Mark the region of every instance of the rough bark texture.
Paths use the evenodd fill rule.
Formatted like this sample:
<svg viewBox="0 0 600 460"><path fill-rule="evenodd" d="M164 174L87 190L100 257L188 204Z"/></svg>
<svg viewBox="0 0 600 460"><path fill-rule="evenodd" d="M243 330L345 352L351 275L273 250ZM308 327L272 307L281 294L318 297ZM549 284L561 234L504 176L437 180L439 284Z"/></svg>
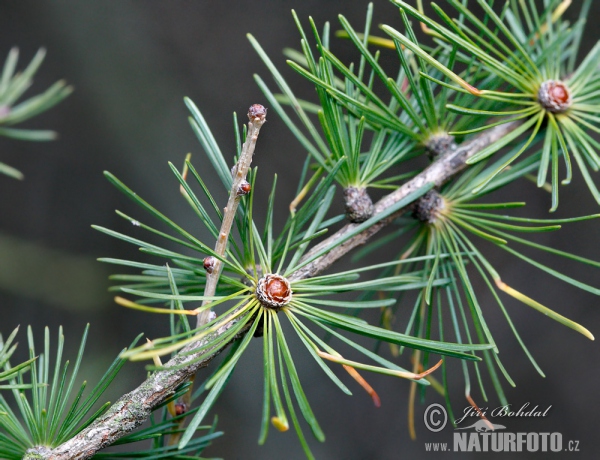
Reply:
<svg viewBox="0 0 600 460"><path fill-rule="evenodd" d="M373 203L366 189L350 186L344 189L343 194L345 202L345 206L346 216L349 222L354 223L361 223L369 219L373 215L374 209Z"/></svg>
<svg viewBox="0 0 600 460"><path fill-rule="evenodd" d="M374 205L374 215L382 212L411 193L430 183L438 187L447 181L456 174L467 167L466 161L484 148L500 139L521 125L521 121L513 121L488 130L459 146L451 143L449 150L440 155L439 159L434 162L422 172L393 192L385 196ZM402 209L380 221L327 253L301 268L290 276L290 281L312 277L324 270L341 257L352 249L363 244L376 233L403 213L406 209ZM355 228L356 224L347 224L337 232L316 246L304 256L304 261L327 246L331 246L333 242L338 240Z"/></svg>
<svg viewBox="0 0 600 460"><path fill-rule="evenodd" d="M28 460L41 459L61 460L74 459L81 460L90 458L99 450L110 445L146 421L153 408L173 394L179 386L185 382L200 369L207 366L218 353L201 361L181 369L155 372L136 389L120 398L107 412L75 437L55 449L31 449L24 458ZM522 122L514 121L488 130L459 146L450 143L447 151L440 154L439 158L421 173L395 191L384 197L374 205L374 215L384 211L411 193L430 183L438 187L467 166L466 161L476 153L503 137L518 127ZM385 226L407 210L404 208L378 222L300 269L288 279L295 280L311 277L320 273L353 248L363 244ZM350 223L312 249L305 258L333 244L358 225ZM184 356L180 353L168 362L166 366L176 366L193 360L197 355L192 354ZM207 343L225 332L228 328L223 328L215 334L185 348L182 352Z"/></svg>
<svg viewBox="0 0 600 460"><path fill-rule="evenodd" d="M432 161L436 160L439 156L457 148L454 136L447 133L439 133L430 137L425 144L425 148L428 156Z"/></svg>
<svg viewBox="0 0 600 460"><path fill-rule="evenodd" d="M440 194L435 189L428 192L414 203L413 212L413 217L422 222L426 222L431 223L435 222L438 217L440 211L444 206L444 201Z"/></svg>

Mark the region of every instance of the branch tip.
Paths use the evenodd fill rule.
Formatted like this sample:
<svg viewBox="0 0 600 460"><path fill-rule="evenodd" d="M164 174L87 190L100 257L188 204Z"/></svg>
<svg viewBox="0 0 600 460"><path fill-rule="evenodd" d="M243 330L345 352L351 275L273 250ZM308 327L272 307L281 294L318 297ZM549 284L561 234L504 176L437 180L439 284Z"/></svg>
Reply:
<svg viewBox="0 0 600 460"><path fill-rule="evenodd" d="M248 118L252 121L260 121L264 122L266 117L267 111L265 107L260 104L253 104L249 109L248 114Z"/></svg>

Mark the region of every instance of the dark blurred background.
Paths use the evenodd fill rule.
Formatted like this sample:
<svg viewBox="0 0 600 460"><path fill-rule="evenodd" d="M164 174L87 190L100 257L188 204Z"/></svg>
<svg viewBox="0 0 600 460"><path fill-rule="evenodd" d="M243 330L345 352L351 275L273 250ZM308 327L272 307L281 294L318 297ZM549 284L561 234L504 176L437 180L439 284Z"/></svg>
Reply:
<svg viewBox="0 0 600 460"><path fill-rule="evenodd" d="M0 331L6 335L17 325L31 324L40 340L44 324L54 331L63 324L72 355L86 322L92 326L83 375L93 382L117 353L141 331L154 338L167 332L164 318L126 310L113 304L107 276L118 269L95 261L103 256L144 260L135 248L90 229L93 223L132 234L132 226L114 214L116 208L150 223L151 219L107 183L101 171L110 170L153 205L193 232L209 241L182 198L166 161L181 165L187 151L213 190L222 190L189 127L182 97L189 96L202 111L227 158L233 155L232 111L244 116L250 103L265 101L251 76L258 72L271 84L267 71L246 40L248 31L254 35L303 98L314 98L314 90L286 67L281 51L285 47L299 47L299 37L290 12L293 7L307 27L310 14L320 27L328 19L337 30L337 13L343 13L358 30L363 26L367 2L362 0L340 2L311 0L246 2L238 1L0 1L0 55L5 56L13 45L21 50L21 69L42 45L49 51L30 94L40 91L62 77L76 88L69 98L49 112L27 123L27 127L58 130L60 139L50 143L28 143L0 138L0 160L23 171L24 182L0 176ZM599 346L509 298L503 298L514 322L547 376L544 380L532 368L494 305L486 315L501 349L503 362L518 386L506 393L516 408L525 403L552 408L547 418L505 421L511 431L562 432L565 440L580 440L578 458L595 458L599 449ZM417 442L410 441L407 430L408 383L391 377L369 376L369 381L382 397L382 407L378 410L356 385L352 399L338 391L300 348L296 365L328 440L323 444L310 440L318 459L388 459L425 457L424 442L449 442L451 429L437 434L426 431L422 419L425 404L416 406ZM282 435L273 429L265 446L257 446L262 399L261 343L254 343L213 411L225 433L205 454L230 459L277 459L304 458L293 430ZM600 315L597 298L558 281L490 247L489 256L506 281L599 335ZM293 195L304 153L273 111L259 141L255 162L263 179L255 191L258 199L266 200L273 172L279 173L278 208L280 222ZM599 261L598 221L569 225L559 232L542 234L537 241ZM599 211L580 179L562 190L558 217L581 215ZM550 197L526 181L498 195L496 199L527 199L529 216L546 217ZM599 285L597 271L541 254L540 260L592 285ZM143 365L127 365L111 392L112 401L144 379ZM390 3L377 2L374 24L386 23L400 27L399 16ZM456 409L465 407L463 382L457 372L452 397ZM357 58L348 44L337 40L333 49L347 62ZM597 29L589 29L582 50L588 51L598 38ZM473 394L481 406L497 407L494 396L486 405L476 388ZM576 1L567 14L574 18L581 2ZM597 17L600 5L594 1L591 17ZM427 402L442 402L442 398L431 393ZM483 289L481 301L493 305ZM403 356L398 363L408 367L408 356ZM20 343L27 342L22 329Z"/></svg>

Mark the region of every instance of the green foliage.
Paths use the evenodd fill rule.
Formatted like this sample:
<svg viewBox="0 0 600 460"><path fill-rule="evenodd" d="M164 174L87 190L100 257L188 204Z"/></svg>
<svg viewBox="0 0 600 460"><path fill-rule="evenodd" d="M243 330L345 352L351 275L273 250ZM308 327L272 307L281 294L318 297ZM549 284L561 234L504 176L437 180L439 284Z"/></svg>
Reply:
<svg viewBox="0 0 600 460"><path fill-rule="evenodd" d="M293 403L292 392L303 417L318 440L324 440L324 435L315 418L305 395L276 309L266 307L256 292L265 274L278 274L286 278L321 255L320 251L303 258L309 242L326 231L324 218L333 200L332 174L316 186L311 197L290 214L281 234L274 237L273 220L274 199L269 200L266 222L261 233L253 220L254 194L250 193L241 203L237 217L238 239L223 261L224 267L216 295L208 298L203 295L206 278L203 264L205 256L220 257L215 252L150 205L111 174L106 172L107 178L126 195L176 233L177 237L159 231L138 220L118 212L140 230L146 230L184 248L193 249L199 256L181 253L97 226L100 231L137 245L144 252L170 260L166 266L110 259L103 261L142 269L139 275L114 275L113 279L127 283L117 287L121 292L139 297L137 302L118 300L121 305L149 312L170 314L172 326L179 316L179 327L172 327L171 336L156 339L128 351L121 356L135 360L153 359L173 353L192 343L201 344L183 353L197 355L185 365L208 358L242 332L246 332L243 339L235 343L228 358L205 385L210 391L183 435L180 446L184 447L229 379L237 363L257 331L263 336L265 403L260 441L265 442L269 420L281 431L289 428L288 412L306 453L310 455ZM395 292L425 287L424 272L417 268L405 274L358 281L359 275L387 266L408 263L418 265L429 257L358 268L343 272L290 281L291 300L280 310L316 362L341 390L351 393L326 364L327 360L357 369L414 379L425 386L429 383L422 377L378 356L333 329L340 329L357 335L439 354L467 359L477 359L469 352L491 348L486 343L462 345L422 339L372 326L361 320L323 308L345 306L349 303L327 299L333 294L375 291ZM209 212L179 172L172 166L173 173L184 188L184 195L203 225L216 237L221 216L216 206ZM371 365L347 360L314 332L314 328L324 333L332 334L378 365ZM212 321L192 330L185 315L195 315L208 308L216 313ZM393 303L393 299L350 303L356 309L385 307ZM429 190L428 186L411 194L389 210L388 214L400 209ZM190 162L185 164L196 179L207 203L215 203ZM369 221L357 226L336 244L339 245L374 223ZM185 309L187 303L208 301L204 306ZM432 285L446 285L448 279L438 279ZM211 137L205 128L199 128L204 139ZM248 177L252 185L256 180L256 169ZM270 400L276 415L271 419ZM163 368L155 364L148 367L154 370ZM215 155L213 165L222 164Z"/></svg>
<svg viewBox="0 0 600 460"><path fill-rule="evenodd" d="M487 110L473 109L471 104L449 104L447 109L476 118L489 116L506 118L487 125L483 128L514 120L523 120L523 126L509 136L481 151L468 161L472 164L491 155L528 130L529 139L515 154L500 165L478 185L477 190L483 189L498 174L523 154L538 133L545 131L542 155L538 170L537 183L539 187L544 185L551 159L552 177L552 211L558 207L558 195L559 155L563 156L567 175L562 184L570 183L572 176L570 154L574 157L593 196L600 204L600 194L588 169L597 172L600 168L600 158L596 152L599 145L584 129L600 132L596 115L600 109L599 77L596 71L600 45L595 46L576 70L575 65L584 24L591 1L584 1L579 20L572 27L554 13L558 7L560 0L544 1L545 8L540 14L534 2L508 1L499 14L485 0L476 0L484 12L484 21L478 19L469 7L456 0L448 2L464 20L453 22L440 7L434 6L435 11L446 25L433 21L402 0L397 0L396 4L430 28L438 37L447 42L447 49L460 50L465 54L459 54L459 60L470 63L474 59L496 81L482 87L468 72L459 75L430 55L410 38L387 26L383 30L456 84L451 87L458 92L468 93L496 102L496 106ZM544 85L559 83L569 99L562 108L544 102ZM447 84L422 70L422 75L441 84ZM460 133L477 132L480 127Z"/></svg>
<svg viewBox="0 0 600 460"><path fill-rule="evenodd" d="M148 448L139 448L133 451L117 452L100 452L94 455L94 459L133 459L140 458L147 459L170 458L201 459L200 455L206 447L210 445L211 441L221 436L224 433L216 431L217 418L216 416L212 425L198 426L195 431L208 431L205 435L195 437L182 449L176 444L170 444L168 439L183 432L178 424L187 416L194 415L200 408L196 408L188 412L174 417L168 417L168 411L163 410L160 418L153 415L151 419L150 426L130 433L117 441L112 445L117 446L134 443L151 443ZM180 396L188 389L186 385L176 396Z"/></svg>
<svg viewBox="0 0 600 460"><path fill-rule="evenodd" d="M35 358L32 358L18 365L10 367L9 362L11 357L17 349L17 344L13 343L19 328L15 328L10 334L6 341L4 341L0 333L0 369L4 369L0 373L0 382L5 382L20 374L28 371ZM12 383L7 384L3 383L0 383L0 390L15 389L21 389L30 388L30 385L20 385Z"/></svg>
<svg viewBox="0 0 600 460"><path fill-rule="evenodd" d="M251 43L271 72L281 94L274 94L259 76L254 77L269 102L321 168L329 172L338 161L345 160L336 175L336 180L343 186L394 188L403 180L414 175L419 171L411 171L385 178L380 177L401 163L423 153L424 148L434 155L436 150L432 143L447 136L451 130L459 133L479 122L446 109L449 103L462 104L468 100L472 107L483 110L491 105L484 98L473 102L471 97L460 92L451 91L444 85L422 75L426 63L420 56L403 51L400 42L383 42L396 50L399 61L398 73L391 78L379 62L380 50L373 53L368 49L369 42L382 43L370 36L372 9L370 4L363 33L358 33L343 15L338 18L344 30L339 35L350 39L359 53L359 65L345 64L330 51L329 24L325 25L322 35L311 18L310 23L319 56L317 60L309 45L308 38L295 14L294 18L302 37L301 43L302 53L286 50L292 68L316 86L320 106L296 98L282 76L254 38L249 36ZM457 61L457 50L441 46L427 50L451 69ZM490 77L473 60L462 73L471 75L478 83L486 84ZM304 135L298 125L286 112L282 104L292 107L309 136ZM316 112L325 137L324 142L306 112ZM374 87L378 78L389 94L379 95ZM404 18L409 35L416 43L416 37L408 21ZM370 146L365 149L361 145L370 137ZM433 75L441 79L443 74L439 71Z"/></svg>
<svg viewBox="0 0 600 460"><path fill-rule="evenodd" d="M259 75L254 77L269 103L308 153L291 210L281 230L273 228L277 176L266 204L266 222L254 222L254 192L242 198L235 219L235 233L224 256L160 212L110 173L105 174L111 183L171 231L165 232L121 212L117 212L134 225L135 237L96 226L102 232L135 245L162 262L152 263L106 258L101 261L136 269L141 273L113 275L114 290L138 298L134 301L117 297L119 305L170 316L171 334L126 351L122 356L134 360L154 359L151 371L164 369L159 357L178 353L193 354L192 362L203 361L232 343L228 355L201 388L208 392L181 437L179 448L189 447L193 435L224 388L253 337L263 337L264 399L259 443L265 442L270 423L283 432L293 425L306 455L312 457L301 423L302 418L318 441L325 437L311 409L288 342L292 329L313 359L342 391L350 395L350 388L328 367L328 362L340 363L378 404L378 396L357 371L371 371L410 379L424 392L429 385L442 393L451 409L447 378L448 359L442 362L442 385L428 376L432 354L461 358L467 398L475 379L484 399L488 399L479 363L484 365L499 399L506 404L500 376L514 385L498 356L499 347L485 318L488 307L480 304L472 277L481 277L525 353L539 373L543 375L508 314L500 295L506 294L592 339L590 331L505 284L477 241L488 241L563 282L598 295L600 291L520 253L513 245L523 245L598 268L598 262L568 254L515 235L558 230L562 224L598 217L538 220L497 214L497 210L516 208L525 203L484 203L480 197L525 178L552 191L553 211L558 204L557 178L558 158L563 155L570 181L569 154L575 157L593 193L597 194L581 158L597 170L596 142L582 129L595 129L596 92L596 47L577 70L575 64L588 2L573 28L563 21L557 1L545 1L543 12L532 2L510 1L497 13L490 2L477 0L483 19L477 19L466 1L450 1L458 16L452 19L437 6L433 6L443 23L437 23L412 6L397 0L405 33L382 25L391 40L371 35L372 5L368 10L364 29L359 34L342 15L339 36L349 40L357 50L358 64L342 62L330 49L330 25L326 23L321 33L310 19L314 49L295 12L293 16L301 36L300 51L286 50L289 65L315 87L319 103L298 99L270 58L251 34L249 40L268 68L280 93L273 92ZM340 186L392 188L421 171L405 166L408 159L427 154L432 160L482 131L516 119L522 124L470 158L471 168L434 191L432 183L420 187L375 216L349 227L333 241L310 250L310 244L344 219L330 212L337 182ZM404 244L399 257L379 264L308 277L295 277L308 265L331 252L381 220L396 215L397 230L360 250L354 260L380 247ZM208 233L216 240L224 214L189 159L181 173L170 164L184 197ZM198 108L186 98L192 116L189 121L225 189L233 185L229 166ZM388 343L394 352L410 348L414 364L410 371L357 343L360 336ZM539 91L544 82L563 80L572 92L572 104L565 110L550 109ZM215 295L205 296L205 256L222 260L224 267ZM416 293L409 320L400 333L391 329L391 318L408 290ZM273 278L285 288L284 300L274 304L264 291ZM420 43L406 13L423 23L434 44ZM357 317L364 308L383 310L380 328ZM378 63L386 47L399 57L395 74ZM342 356L327 338L350 346L366 363ZM187 318L206 310L213 312L208 323L193 328ZM245 129L240 130L234 115L237 151L239 156ZM253 191L257 178L256 168L247 175ZM552 158L552 185L544 182ZM332 297L345 293L354 294L354 301ZM418 210L425 203L430 203L425 218ZM146 232L155 239L148 243L140 233ZM442 322L447 310L451 325ZM347 315L334 310L345 306ZM501 119L488 123L490 115Z"/></svg>
<svg viewBox="0 0 600 460"><path fill-rule="evenodd" d="M498 371L512 387L516 385L499 358L499 346L492 336L494 327L487 324L485 314L491 307L479 302L472 278L478 276L483 280L525 354L540 375L544 374L527 348L502 301L500 293L505 293L547 316L593 340L593 335L585 328L504 283L491 260L484 255L486 246L477 244L482 240L492 243L520 259L566 283L599 296L600 289L580 282L521 253L518 245L526 246L585 264L600 269L600 263L539 244L513 234L517 232L526 234L559 230L561 225L600 217L598 214L580 218L560 219L530 219L506 215L505 211L526 206L523 202L501 203L482 202L482 197L518 178L522 178L539 165L541 152L515 164L512 168L495 176L486 189L474 193L482 179L493 173L499 164L513 155L522 145L518 145L495 161L483 160L427 198L435 202L427 220L419 219L418 212L414 211L400 218L397 223L409 237L400 252L399 259L427 257L423 280L428 282L415 301L405 333L429 339L434 333L436 321L440 340L454 339L459 343L487 342L494 345L494 349L482 351L482 359L501 404L508 404ZM472 393L473 372L483 398L488 399L479 363L462 362L466 396ZM374 241L357 254L356 260L380 246L380 242ZM428 354L414 353L414 359L426 367L429 361ZM445 378L441 389L451 413L448 384ZM445 286L435 286L435 279L448 278L452 281ZM450 313L450 324L445 324L443 312L447 308ZM386 311L381 319L385 323L394 312ZM411 264L404 264L396 271L401 273L403 269L411 270ZM448 364L444 362L442 371L445 377ZM452 254L446 259L440 254ZM398 298L398 305L404 299Z"/></svg>
<svg viewBox="0 0 600 460"><path fill-rule="evenodd" d="M306 38L297 17L294 16L303 36L303 49L305 54L298 57L310 68L310 72L299 66L298 68L305 77L315 75L314 79L324 79L317 89L321 106L311 105L297 99L281 75L255 39L249 34L250 41L271 72L282 94L275 95L258 75L255 78L267 99L319 166L319 171L323 170L330 174L335 168L335 180L343 186L394 188L392 184L412 175L411 173L384 179L379 177L387 171L401 162L414 157L414 141L411 136L411 131L400 121L395 122L393 111L396 105L394 100L388 104L376 99L381 111L373 116L382 123L387 120L386 129L381 129L372 138L369 146L364 152L363 147L367 122L372 123L372 119L358 114L356 107L349 107L342 104L348 99L353 100L360 88L369 91L373 81L373 75L366 77L363 73L366 63L361 59L359 75L343 80L336 77L333 72L334 68L331 63L321 58L317 64L306 42ZM281 103L290 105L294 109L299 120L309 135L304 135L298 125L289 117ZM321 136L306 112L315 108L325 139ZM320 49L325 49L323 43L329 43L328 27L322 40L311 21ZM333 63L350 73L337 60ZM365 27L370 28L370 14ZM365 84L363 78L369 80Z"/></svg>
<svg viewBox="0 0 600 460"><path fill-rule="evenodd" d="M0 395L0 456L19 459L30 446L58 446L95 420L109 405L93 408L126 360L152 360L149 371L173 370L209 359L228 348L226 356L196 391L186 382L152 417L150 426L122 438L117 444L151 440L150 447L131 453L97 455L101 457L153 458L198 456L217 435L216 424L202 425L254 337L262 341L264 398L259 443L265 443L270 425L283 432L293 426L306 456L312 459L305 424L319 442L326 439L309 403L290 340L297 340L338 389L350 395L351 390L329 365L339 363L378 405L380 398L358 371L374 372L411 380L412 402L430 386L442 394L452 412L448 380L449 358L459 358L468 400L476 386L484 400L488 400L487 378L502 404L507 404L503 384L515 385L500 359L493 326L485 318L491 306L482 304L475 280L483 282L533 367L544 376L504 305L505 294L593 340L593 335L584 327L506 284L485 251L489 242L562 282L597 295L600 290L520 252L522 246L598 268L600 263L537 243L533 236L600 215L560 219L532 219L505 214L506 210L522 207L525 202L490 203L487 194L527 179L552 192L552 211L558 207L558 174L561 155L566 169L565 184L571 180L571 156L576 161L592 194L600 203L600 195L589 170L599 170L598 144L586 130L599 133L597 113L600 109L600 77L597 68L600 44L576 67L576 60L590 0L584 1L578 22L571 25L562 18L567 2L512 0L495 7L492 0L450 0L451 14L432 3L438 22L424 14L421 0L416 8L401 0L392 1L400 7L401 32L385 24L382 29L391 39L372 36L372 4L360 33L341 15L339 35L355 47L358 63L345 63L331 51L329 22L320 31L310 19L311 42L298 17L293 15L301 37L300 51L286 50L290 67L316 88L317 102L299 100L254 36L248 38L272 76L280 93L273 92L259 75L254 77L270 105L307 153L294 200L280 229L273 225L277 208L277 175L265 204L265 222L255 221L257 169L248 171L250 193L240 198L224 255L213 250L225 213L188 157L181 172L171 163L174 182L210 238L200 238L154 207L108 171L105 176L121 192L156 220L161 229L117 210L118 215L132 223L133 236L95 225L96 230L134 245L154 262L104 258L100 260L129 270L111 277L117 284L110 289L136 299L115 298L121 306L168 316L169 334L123 351L88 397L83 398L85 382L69 405L87 334L87 328L70 378L62 361L63 340L60 332L54 372L50 371L50 338L46 329L44 352L37 356L29 330L30 360L11 368L16 330L0 348L0 389L12 391L20 418ZM332 212L336 186L393 189L422 171L407 161L424 155L434 162L481 132L515 120L512 131L469 157L470 168L437 187L424 181L362 222L347 225L325 244L310 246L339 226L345 217ZM13 76L17 54L10 53L0 85L0 106L12 107L0 124L14 124L47 109L71 91L60 82L41 95L14 107L42 59L38 55L22 75ZM386 218L396 229L357 252L353 261L383 246L398 255L375 265L359 265L347 271L304 274L303 270L334 252ZM192 128L225 190L233 187L231 164L224 156L199 109L187 98ZM205 292L212 257L224 264L215 294ZM389 360L363 345L365 339L387 343L395 356ZM358 316L365 308L381 310L381 326L373 326ZM410 314L398 332L392 328L394 314L401 303ZM235 141L239 158L246 133L234 114ZM395 361L406 348L412 355L412 370L401 366ZM384 51L399 58L392 71L379 62ZM186 356L185 364L162 364L163 357ZM429 37L419 38L408 17L415 18ZM207 323L190 324L201 312L210 312ZM19 131L20 135L39 140L48 134ZM442 384L428 374L442 365ZM0 127L0 134L15 135L16 129ZM445 357L433 366L432 353ZM551 185L545 182L551 165ZM490 377L483 378L482 364Z"/></svg>
<svg viewBox="0 0 600 460"><path fill-rule="evenodd" d="M17 102L29 88L33 81L33 77L40 66L45 56L45 49L40 49L26 68L21 72L15 73L17 67L19 51L13 47L6 60L0 79L0 135L20 140L39 141L48 141L56 138L56 133L52 131L15 128L14 126L44 112L60 102L72 92L72 87L66 85L64 81L58 81L44 92L21 102ZM0 173L19 179L23 177L19 171L5 164L0 162Z"/></svg>
<svg viewBox="0 0 600 460"><path fill-rule="evenodd" d="M86 383L81 384L73 402L69 405L69 399L75 387L75 382L82 359L88 328L86 327L73 369L69 376L68 370L69 362L61 363L64 346L64 337L59 329L56 357L53 364L51 359L50 338L49 328L45 329L43 352L37 355L31 328L28 328L28 341L30 360L28 367L30 382L26 382L24 375L19 375L11 379L13 399L21 418L13 411L5 398L0 394L0 426L2 433L0 440L0 454L4 458L21 459L27 449L37 446L56 446L73 436L107 409L109 402L103 405L92 414L90 412L124 363L123 359L117 359L87 397L82 399ZM3 366L8 370L11 366L7 361ZM28 397L25 388L29 388Z"/></svg>
<svg viewBox="0 0 600 460"><path fill-rule="evenodd" d="M1 385L0 389L9 391L12 395L12 404L0 393L0 457L7 459L22 459L28 449L42 446L53 448L70 439L101 416L111 406L108 401L97 407L98 403L127 360L119 357L114 361L91 391L84 395L88 382L79 383L79 369L81 365L88 333L89 325L85 330L71 371L69 373L69 360L63 362L64 338L61 327L59 330L55 358L52 359L51 341L49 329L45 327L43 352L37 353L32 332L28 327L29 360L12 368L9 359L17 345L10 346L18 330L13 332L0 351L0 362L3 370L0 374L2 381L8 378L9 385ZM156 454L173 452L175 448L162 445L169 435L177 431L177 419L167 419L164 414L161 420L144 429L122 438L118 444L130 443L152 439L154 444L150 449L142 449L135 453L120 454L112 452L110 456L129 458L156 458ZM215 437L221 435L212 427L199 427L209 430L209 434L195 439L183 453L199 453ZM174 397L188 390L186 385ZM27 381L25 373L30 377Z"/></svg>

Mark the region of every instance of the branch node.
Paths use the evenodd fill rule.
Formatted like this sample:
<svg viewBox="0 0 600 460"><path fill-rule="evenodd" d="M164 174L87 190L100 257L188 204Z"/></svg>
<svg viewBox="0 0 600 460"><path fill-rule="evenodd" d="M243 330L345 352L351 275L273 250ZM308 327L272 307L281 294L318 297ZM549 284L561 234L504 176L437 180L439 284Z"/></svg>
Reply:
<svg viewBox="0 0 600 460"><path fill-rule="evenodd" d="M431 190L420 198L414 203L412 216L416 219L422 222L433 223L439 218L441 212L445 207L445 203L443 197L435 190Z"/></svg>
<svg viewBox="0 0 600 460"><path fill-rule="evenodd" d="M52 453L51 449L45 446L38 446L28 449L25 453L23 460L42 460L48 458L51 453Z"/></svg>
<svg viewBox="0 0 600 460"><path fill-rule="evenodd" d="M445 132L441 132L431 135L425 142L425 150L430 160L434 161L442 155L457 148L457 144L455 142L455 137Z"/></svg>
<svg viewBox="0 0 600 460"><path fill-rule="evenodd" d="M361 223L369 219L373 215L374 209L373 203L366 189L352 186L348 186L343 192L345 204L346 218L352 223Z"/></svg>

